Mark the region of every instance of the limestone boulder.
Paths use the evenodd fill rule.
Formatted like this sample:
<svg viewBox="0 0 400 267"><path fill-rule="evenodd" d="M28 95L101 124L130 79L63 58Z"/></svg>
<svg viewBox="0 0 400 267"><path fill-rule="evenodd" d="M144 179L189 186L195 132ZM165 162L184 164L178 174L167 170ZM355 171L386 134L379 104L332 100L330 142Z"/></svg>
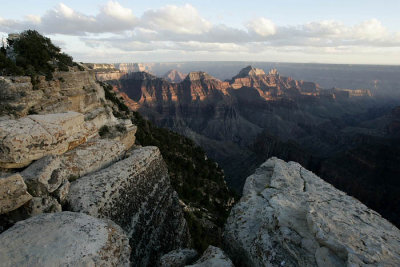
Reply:
<svg viewBox="0 0 400 267"><path fill-rule="evenodd" d="M122 158L126 148L121 142L113 140L94 138L72 150L60 155L52 155L44 157L36 161L24 170L21 174L28 186L29 192L35 196L40 196L47 195L54 192L54 194L60 201L64 201L69 189L69 185L68 180L74 180L84 175L98 170L108 166Z"/></svg>
<svg viewBox="0 0 400 267"><path fill-rule="evenodd" d="M106 221L94 218L85 214L68 212L58 212L60 213L45 214L39 215L18 223L0 235L0 258L1 266L8 267L22 266L39 267L68 266L129 266L129 259L130 249L126 235L121 228L114 223L106 219Z"/></svg>
<svg viewBox="0 0 400 267"><path fill-rule="evenodd" d="M162 267L183 267L192 262L193 262L198 255L197 251L193 249L185 248L187 249L180 249L174 250L164 255L160 258L159 266Z"/></svg>
<svg viewBox="0 0 400 267"><path fill-rule="evenodd" d="M220 248L216 247L210 245L204 252L201 258L192 265L188 265L186 266L199 267L234 267L233 263L232 262L229 258Z"/></svg>
<svg viewBox="0 0 400 267"><path fill-rule="evenodd" d="M60 156L54 155L50 155L44 157L37 161L36 161L24 170L21 174L25 181L27 185L29 190L34 196L38 196L47 195L52 192L58 189L68 175L67 171L63 167L62 162Z"/></svg>
<svg viewBox="0 0 400 267"><path fill-rule="evenodd" d="M133 150L128 158L115 163L109 167L83 177L71 183L70 191L67 198L68 205L72 211L85 213L95 217L111 219L123 228L127 234L132 248L131 261L134 266L151 266L156 264L161 256L170 251L182 247L188 247L190 239L186 222L176 193L171 187L166 166L157 147L144 147Z"/></svg>
<svg viewBox="0 0 400 267"><path fill-rule="evenodd" d="M69 175L69 177L80 177L90 173L94 172L103 168L107 167L122 158L127 148L123 143L115 140L103 139L95 138L66 153L61 156L61 160L64 168Z"/></svg>
<svg viewBox="0 0 400 267"><path fill-rule="evenodd" d="M0 158L0 167L7 168L20 168L28 165L33 161L48 155L58 155L66 152L85 142L91 137L97 134L97 128L91 122L85 123L84 119L84 115L76 112L66 112L64 113L42 115L32 115L16 120L4 120L0 121Z"/></svg>
<svg viewBox="0 0 400 267"><path fill-rule="evenodd" d="M271 158L263 164L254 174L247 178L241 199L233 208L225 226L224 240L232 259L244 266L400 266L400 230L384 219L376 212L368 208L357 200L338 190L295 162L285 162L276 158Z"/></svg>
<svg viewBox="0 0 400 267"><path fill-rule="evenodd" d="M33 198L28 192L26 184L20 174L16 173L7 177L0 177L0 214L6 213L16 209L20 207Z"/></svg>

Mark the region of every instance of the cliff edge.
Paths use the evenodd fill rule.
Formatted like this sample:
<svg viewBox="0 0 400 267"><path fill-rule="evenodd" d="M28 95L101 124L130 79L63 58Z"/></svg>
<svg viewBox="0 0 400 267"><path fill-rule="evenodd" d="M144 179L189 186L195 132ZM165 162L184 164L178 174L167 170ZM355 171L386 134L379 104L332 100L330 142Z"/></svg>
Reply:
<svg viewBox="0 0 400 267"><path fill-rule="evenodd" d="M400 231L377 213L370 209L354 198L338 190L295 162L285 162L276 158L271 158L257 169L255 173L247 178L241 199L232 210L225 227L224 238L229 254L238 263L249 266L400 266Z"/></svg>

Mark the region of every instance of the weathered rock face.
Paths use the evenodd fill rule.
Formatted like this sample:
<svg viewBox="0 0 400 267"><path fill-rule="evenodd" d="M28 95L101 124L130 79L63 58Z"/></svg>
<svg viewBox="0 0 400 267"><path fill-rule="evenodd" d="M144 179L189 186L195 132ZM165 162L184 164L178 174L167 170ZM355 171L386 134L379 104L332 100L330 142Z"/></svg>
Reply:
<svg viewBox="0 0 400 267"><path fill-rule="evenodd" d="M209 246L205 251L200 259L197 261L192 265L188 265L188 266L197 267L234 267L233 263L232 262L226 254L219 248L213 246Z"/></svg>
<svg viewBox="0 0 400 267"><path fill-rule="evenodd" d="M27 187L22 177L18 174L14 174L7 177L0 177L0 214L6 213L10 211L14 210L18 208L33 198L27 191Z"/></svg>
<svg viewBox="0 0 400 267"><path fill-rule="evenodd" d="M85 113L102 105L101 99L104 99L104 92L100 85L96 82L93 70L79 71L75 68L74 71L54 73L54 80L50 81L46 81L44 76L40 76L34 88L29 77L0 77L0 115L11 115L18 118L30 114L37 114L58 113L68 110Z"/></svg>
<svg viewBox="0 0 400 267"><path fill-rule="evenodd" d="M109 220L104 221L81 213L61 212L62 213L43 214L18 223L8 230L0 235L0 259L1 265L5 267L24 266L41 266L45 267L62 266L129 266L129 260L130 248L128 243L128 239L122 229L114 223Z"/></svg>
<svg viewBox="0 0 400 267"><path fill-rule="evenodd" d="M133 149L137 127L130 120L131 113L110 90L106 91L94 79L94 70L72 71L64 73L54 73L54 80L46 81L42 76L32 83L29 77L0 77L0 232L7 231L0 235L0 260L7 258L3 263L7 266L127 266L131 257L135 266L150 266L158 262L159 257L172 249L189 246L190 236L176 192L171 187L166 166L157 148L152 147ZM105 222L88 216L83 213L114 220L122 229L117 227L110 221ZM14 242L10 253L1 246ZM62 209L77 211L81 213L61 213ZM135 249L130 254L129 241ZM29 240L24 248L22 243L25 238Z"/></svg>
<svg viewBox="0 0 400 267"><path fill-rule="evenodd" d="M4 120L0 121L0 138L2 141L0 144L0 167L7 168L19 168L29 165L32 161L48 155L59 155L83 143L88 139L96 134L98 129L91 122L85 123L84 119L84 115L76 112L66 112L62 113L41 115L32 115L16 120Z"/></svg>
<svg viewBox="0 0 400 267"><path fill-rule="evenodd" d="M139 63L118 63L113 65L121 71L126 73L137 72L148 72L150 66L145 64Z"/></svg>
<svg viewBox="0 0 400 267"><path fill-rule="evenodd" d="M144 147L132 151L129 157L95 173L83 177L71 184L70 190L67 200L70 207L73 211L86 213L94 217L111 219L123 228L127 234L133 249L131 260L135 266L147 266L157 263L159 257L172 249L188 246L189 238L186 222L183 217L183 213L178 201L177 195L170 186L167 170L159 151L156 147Z"/></svg>
<svg viewBox="0 0 400 267"><path fill-rule="evenodd" d="M192 249L178 249L170 252L164 255L160 258L159 266L162 267L183 267L190 263L194 261L194 260L198 255L197 251Z"/></svg>
<svg viewBox="0 0 400 267"><path fill-rule="evenodd" d="M165 79L169 81L174 83L178 83L184 80L186 76L186 74L184 74L174 69L167 72L163 77Z"/></svg>
<svg viewBox="0 0 400 267"><path fill-rule="evenodd" d="M243 192L243 196L238 204L232 210L225 229L224 237L230 253L241 264L249 266L382 266L398 266L400 262L400 231L374 211L369 209L357 200L336 189L297 163L293 162L287 163L276 158L271 158L260 167L252 176L248 177Z"/></svg>

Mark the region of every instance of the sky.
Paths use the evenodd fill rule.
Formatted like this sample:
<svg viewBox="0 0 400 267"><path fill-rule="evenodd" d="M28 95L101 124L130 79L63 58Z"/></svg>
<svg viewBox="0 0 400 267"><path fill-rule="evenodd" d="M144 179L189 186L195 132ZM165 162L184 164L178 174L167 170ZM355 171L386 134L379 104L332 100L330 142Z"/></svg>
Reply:
<svg viewBox="0 0 400 267"><path fill-rule="evenodd" d="M75 0L62 2L45 0L21 0L8 1L0 0L0 37L6 37L8 33L34 29L49 37L67 53L73 56L76 61L104 63L127 62L169 62L192 61L261 61L284 62L361 64L400 64L400 0L271 0L257 1L195 0L189 1L131 0L109 1Z"/></svg>

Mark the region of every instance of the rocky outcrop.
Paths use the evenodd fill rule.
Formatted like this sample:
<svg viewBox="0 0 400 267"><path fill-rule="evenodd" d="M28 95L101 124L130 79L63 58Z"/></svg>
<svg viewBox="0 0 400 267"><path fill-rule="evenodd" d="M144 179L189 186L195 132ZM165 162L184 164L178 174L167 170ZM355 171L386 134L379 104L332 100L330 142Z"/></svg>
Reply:
<svg viewBox="0 0 400 267"><path fill-rule="evenodd" d="M18 174L14 174L7 177L0 177L0 214L9 212L18 208L33 198L27 191L27 187L22 177Z"/></svg>
<svg viewBox="0 0 400 267"><path fill-rule="evenodd" d="M159 267L183 267L190 263L194 261L194 260L198 255L197 251L193 249L187 249L180 249L174 250L164 255L160 258Z"/></svg>
<svg viewBox="0 0 400 267"><path fill-rule="evenodd" d="M265 72L261 69L250 66L246 66L248 67L243 68L237 75L233 77L233 79L240 78L244 78L250 76L265 75ZM275 72L271 72L270 70L269 74L272 75L278 74Z"/></svg>
<svg viewBox="0 0 400 267"><path fill-rule="evenodd" d="M219 248L213 246L209 246L204 252L201 258L192 265L188 265L188 266L197 267L234 267L233 263L232 262L226 254Z"/></svg>
<svg viewBox="0 0 400 267"><path fill-rule="evenodd" d="M176 192L171 187L167 168L158 149L154 147L134 148L137 127L132 124L132 112L119 100L119 96L112 92L112 87L96 81L94 77L95 70L116 71L105 65L97 66L78 65L67 72L56 72L52 74L53 79L47 81L43 76L35 76L34 80L28 77L0 77L0 233L0 251L0 259L8 266L127 266L131 257L133 266L151 266L158 262L160 256L173 249L190 246L190 236ZM9 246L12 252L3 249L2 245L10 243L15 239L15 246ZM121 229L109 221L105 223L98 218L112 219ZM22 242L23 238L29 240L24 248ZM129 241L134 249L130 254ZM63 213L72 210L79 213ZM7 259L11 254L16 259ZM96 217L89 217L85 213Z"/></svg>
<svg viewBox="0 0 400 267"><path fill-rule="evenodd" d="M102 98L104 102L104 92L100 85L96 82L94 70L88 70L80 71L74 67L70 72L57 72L53 73L54 79L47 82L44 76L38 76L33 85L30 77L14 77L10 76L6 77L0 77L0 115L10 115L17 118L25 116L29 114L43 114L63 112L67 110L85 113L102 106Z"/></svg>
<svg viewBox="0 0 400 267"><path fill-rule="evenodd" d="M109 218L118 224L126 231L132 247L131 261L136 266L147 266L156 263L161 255L173 249L187 246L189 241L188 231L176 193L171 188L167 171L159 151L156 147L146 147L133 150L129 157L95 173L82 177L71 184L70 190L67 200L71 211L82 212L100 218Z"/></svg>
<svg viewBox="0 0 400 267"><path fill-rule="evenodd" d="M400 231L374 211L369 209L357 200L336 189L297 163L293 162L287 163L276 158L271 158L266 162L251 176L247 178L242 197L240 201L232 210L227 222L224 234L225 241L229 249L230 255L235 256L235 260L241 264L249 266L380 266L396 266L400 264Z"/></svg>
<svg viewBox="0 0 400 267"><path fill-rule="evenodd" d="M0 121L0 138L2 141L0 144L0 167L7 168L19 168L27 166L33 161L48 155L58 155L70 150L83 143L88 139L96 134L98 129L90 122L86 123L84 119L84 115L76 112L71 111L63 113L40 115L32 115L16 120L4 120Z"/></svg>
<svg viewBox="0 0 400 267"><path fill-rule="evenodd" d="M164 74L163 78L169 81L169 82L178 83L184 80L186 76L186 74L184 74L174 69L169 71L165 74Z"/></svg>
<svg viewBox="0 0 400 267"><path fill-rule="evenodd" d="M113 65L121 71L126 73L137 72L147 72L151 69L150 68L149 64L135 63L118 63Z"/></svg>
<svg viewBox="0 0 400 267"><path fill-rule="evenodd" d="M5 267L24 266L40 266L44 267L63 266L129 266L129 259L130 249L126 235L121 228L109 220L104 221L81 213L61 212L62 213L43 214L18 223L8 230L0 235L0 259L1 265Z"/></svg>
<svg viewBox="0 0 400 267"><path fill-rule="evenodd" d="M109 80L120 79L123 75L127 74L126 73L116 68L114 64L98 64L86 63L84 64L87 68L92 69L95 71L95 76L98 81L104 81Z"/></svg>

